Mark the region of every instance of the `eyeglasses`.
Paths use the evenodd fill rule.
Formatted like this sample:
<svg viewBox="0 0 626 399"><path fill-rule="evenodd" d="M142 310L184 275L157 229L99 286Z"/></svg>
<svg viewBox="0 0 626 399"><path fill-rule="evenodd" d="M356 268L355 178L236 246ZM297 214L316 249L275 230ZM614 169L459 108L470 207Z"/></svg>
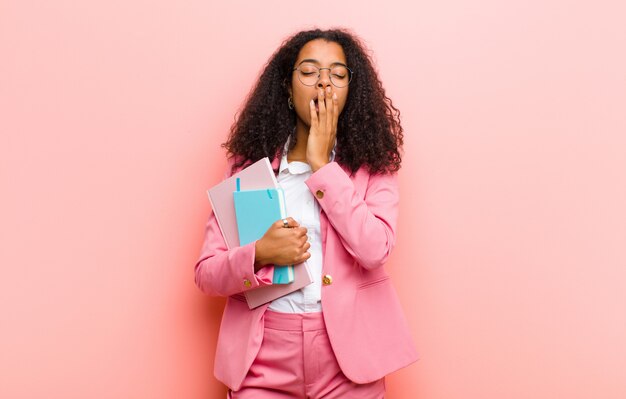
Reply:
<svg viewBox="0 0 626 399"><path fill-rule="evenodd" d="M352 78L353 73L347 66L340 64L333 65L329 68L320 68L314 64L304 63L293 69L293 71L297 71L297 76L301 83L307 86L313 86L317 84L322 70L329 70L330 81L336 87L340 88L348 86Z"/></svg>

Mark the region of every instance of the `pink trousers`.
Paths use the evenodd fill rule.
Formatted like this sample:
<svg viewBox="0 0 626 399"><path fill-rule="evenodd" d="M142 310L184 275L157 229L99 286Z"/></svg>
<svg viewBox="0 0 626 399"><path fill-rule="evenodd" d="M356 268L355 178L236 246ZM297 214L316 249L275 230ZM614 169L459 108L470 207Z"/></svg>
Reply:
<svg viewBox="0 0 626 399"><path fill-rule="evenodd" d="M367 384L357 384L347 379L340 369L328 339L322 313L287 314L268 310L265 314L265 326L263 340L258 354L238 391L229 391L228 399L285 399L289 398L314 399L380 399L384 397L385 391L384 378Z"/></svg>

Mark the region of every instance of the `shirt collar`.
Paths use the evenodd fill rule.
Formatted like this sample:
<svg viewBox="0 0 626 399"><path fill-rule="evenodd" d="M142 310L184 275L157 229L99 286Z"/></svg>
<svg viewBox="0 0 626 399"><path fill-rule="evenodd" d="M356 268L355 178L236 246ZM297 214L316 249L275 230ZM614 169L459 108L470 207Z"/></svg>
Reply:
<svg viewBox="0 0 626 399"><path fill-rule="evenodd" d="M280 164L279 169L279 174L286 170L292 174L301 174L306 173L311 171L311 167L306 163L298 161L292 161L290 164L287 160L287 157L291 136L289 136L283 148L282 154L283 153ZM335 143L329 157L329 161L332 162L334 161L336 153L336 146L337 142L335 138Z"/></svg>

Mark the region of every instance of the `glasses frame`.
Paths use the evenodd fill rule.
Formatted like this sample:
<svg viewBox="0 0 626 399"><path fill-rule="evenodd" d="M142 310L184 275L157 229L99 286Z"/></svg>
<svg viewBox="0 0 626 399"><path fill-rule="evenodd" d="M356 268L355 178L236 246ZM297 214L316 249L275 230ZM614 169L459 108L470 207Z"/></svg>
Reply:
<svg viewBox="0 0 626 399"><path fill-rule="evenodd" d="M335 84L332 78L332 74L330 74L333 65L330 67L320 68L316 66L318 69L317 81L319 81L321 74L321 70L329 70L329 79L332 85L338 88L348 87L351 82L353 78L354 72L350 68L343 64L338 64L336 65L341 66L347 69L349 73L349 78L348 83L344 86L339 86ZM302 81L300 68L302 64L301 64L294 68L291 72L298 71L298 79L303 85L311 87L316 85L316 83L312 84L307 84Z"/></svg>

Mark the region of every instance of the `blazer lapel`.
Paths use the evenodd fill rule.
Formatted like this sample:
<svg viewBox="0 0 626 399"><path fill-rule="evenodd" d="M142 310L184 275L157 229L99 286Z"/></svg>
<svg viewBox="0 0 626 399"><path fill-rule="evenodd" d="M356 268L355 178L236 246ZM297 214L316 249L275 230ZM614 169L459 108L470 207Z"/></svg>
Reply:
<svg viewBox="0 0 626 399"><path fill-rule="evenodd" d="M271 162L271 165L274 170L276 170L278 169L280 165L281 159L280 153L278 153L273 159Z"/></svg>

